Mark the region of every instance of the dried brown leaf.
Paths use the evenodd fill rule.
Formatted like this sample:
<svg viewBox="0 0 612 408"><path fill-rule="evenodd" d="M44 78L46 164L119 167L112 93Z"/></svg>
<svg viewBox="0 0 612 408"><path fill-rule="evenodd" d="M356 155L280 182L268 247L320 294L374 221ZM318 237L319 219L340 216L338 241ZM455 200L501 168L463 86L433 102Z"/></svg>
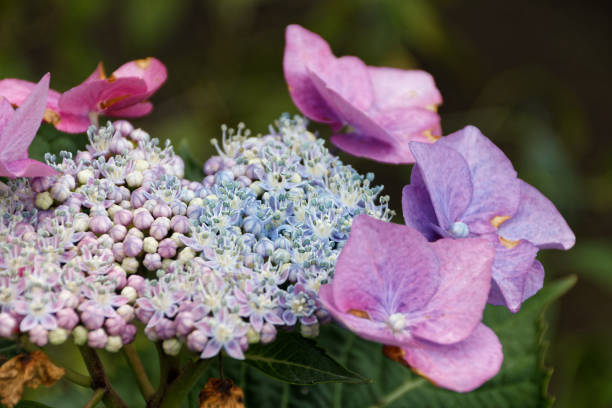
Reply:
<svg viewBox="0 0 612 408"><path fill-rule="evenodd" d="M36 388L40 385L51 386L66 374L63 368L54 365L42 351L37 350L27 354L20 354L5 362L0 368L0 392L1 402L10 408L14 407L20 401L23 391L24 385L32 388Z"/></svg>
<svg viewBox="0 0 612 408"><path fill-rule="evenodd" d="M204 388L201 392L199 398L200 408L245 408L244 399L244 394L241 388L235 385L231 379L226 379L210 378Z"/></svg>

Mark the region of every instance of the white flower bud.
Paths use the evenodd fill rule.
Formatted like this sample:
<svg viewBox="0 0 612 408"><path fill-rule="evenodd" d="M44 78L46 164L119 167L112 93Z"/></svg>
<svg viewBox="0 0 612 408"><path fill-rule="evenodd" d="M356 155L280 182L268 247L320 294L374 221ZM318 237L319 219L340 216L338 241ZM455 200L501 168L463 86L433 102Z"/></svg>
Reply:
<svg viewBox="0 0 612 408"><path fill-rule="evenodd" d="M183 247L184 245L181 239L181 236L185 236L182 234L174 232L170 237L170 239L176 243L177 247Z"/></svg>
<svg viewBox="0 0 612 408"><path fill-rule="evenodd" d="M88 338L88 333L87 329L83 326L79 325L80 326L77 326L73 329L72 334L74 339L74 343L78 346L84 345L87 342Z"/></svg>
<svg viewBox="0 0 612 408"><path fill-rule="evenodd" d="M123 259L121 266L126 272L127 273L134 273L138 270L139 264L138 260L136 258L132 257L127 257Z"/></svg>
<svg viewBox="0 0 612 408"><path fill-rule="evenodd" d="M135 314L134 308L131 306L126 304L121 306L117 309L117 313L127 322L133 321ZM125 287L132 289L136 293L134 289L130 287ZM137 296L135 294L134 296L134 300L135 300ZM122 294L123 296L123 292L122 290Z"/></svg>
<svg viewBox="0 0 612 408"><path fill-rule="evenodd" d="M91 168L87 168L82 170L77 173L77 177L79 184L87 184L88 181L95 176L93 171Z"/></svg>
<svg viewBox="0 0 612 408"><path fill-rule="evenodd" d="M107 342L105 346L105 350L112 353L119 351L123 345L122 341L120 336L109 336Z"/></svg>
<svg viewBox="0 0 612 408"><path fill-rule="evenodd" d="M48 339L50 344L57 345L64 343L67 339L68 337L68 333L65 329L61 328L56 328L48 333Z"/></svg>
<svg viewBox="0 0 612 408"><path fill-rule="evenodd" d="M142 231L135 227L131 227L127 234L128 235L132 234L141 239L145 238L144 237L144 233Z"/></svg>
<svg viewBox="0 0 612 408"><path fill-rule="evenodd" d="M126 180L127 185L132 188L140 187L142 185L143 179L144 177L142 172L138 171L134 171L127 175Z"/></svg>
<svg viewBox="0 0 612 408"><path fill-rule="evenodd" d="M176 356L179 354L181 347L181 343L175 338L170 339L164 340L162 345L163 347L164 352L168 355L172 356Z"/></svg>
<svg viewBox="0 0 612 408"><path fill-rule="evenodd" d="M183 262L188 261L195 258L196 254L194 250L189 247L187 247L182 250L179 253L177 258L178 260Z"/></svg>
<svg viewBox="0 0 612 408"><path fill-rule="evenodd" d="M36 196L35 203L37 208L44 210L48 210L46 209L50 208L53 203L53 198L52 198L50 193L46 191L45 192L39 193Z"/></svg>
<svg viewBox="0 0 612 408"><path fill-rule="evenodd" d="M122 209L122 207L116 204L114 204L110 206L107 211L110 218L113 218L116 212Z"/></svg>
<svg viewBox="0 0 612 408"><path fill-rule="evenodd" d="M75 214L73 221L73 227L75 231L79 232L83 232L87 230L89 226L89 217L87 214L81 213L77 213L79 214Z"/></svg>
<svg viewBox="0 0 612 408"><path fill-rule="evenodd" d="M146 253L156 253L159 245L158 241L155 238L151 237L145 237L143 241L143 248Z"/></svg>
<svg viewBox="0 0 612 408"><path fill-rule="evenodd" d="M134 169L138 171L142 172L150 167L148 162L145 160L136 160L134 163Z"/></svg>
<svg viewBox="0 0 612 408"><path fill-rule="evenodd" d="M250 344L257 343L260 341L260 336L258 332L256 331L251 327L249 327L249 329L247 333L246 332L247 339Z"/></svg>
<svg viewBox="0 0 612 408"><path fill-rule="evenodd" d="M114 240L108 234L104 234L98 237L98 242L101 248L107 249L111 248L114 242Z"/></svg>
<svg viewBox="0 0 612 408"><path fill-rule="evenodd" d="M137 292L134 288L130 286L127 286L123 288L121 292L121 296L127 297L128 301L128 302L132 303L136 300L137 296Z"/></svg>

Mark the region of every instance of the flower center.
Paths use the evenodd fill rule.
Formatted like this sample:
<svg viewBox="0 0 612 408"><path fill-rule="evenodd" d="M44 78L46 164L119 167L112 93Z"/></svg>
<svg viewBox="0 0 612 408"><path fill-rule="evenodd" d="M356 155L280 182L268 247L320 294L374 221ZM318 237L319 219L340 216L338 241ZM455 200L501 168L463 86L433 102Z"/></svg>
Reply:
<svg viewBox="0 0 612 408"><path fill-rule="evenodd" d="M467 237L469 233L469 229L467 225L464 223L459 221L452 224L449 230L450 235L455 238L463 238Z"/></svg>

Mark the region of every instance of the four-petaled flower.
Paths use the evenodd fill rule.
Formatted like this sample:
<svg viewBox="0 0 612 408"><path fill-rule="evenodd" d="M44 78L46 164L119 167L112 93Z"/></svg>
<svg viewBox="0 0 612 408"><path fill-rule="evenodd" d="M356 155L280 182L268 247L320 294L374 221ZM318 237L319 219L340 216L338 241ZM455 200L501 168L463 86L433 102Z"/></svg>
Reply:
<svg viewBox="0 0 612 408"><path fill-rule="evenodd" d="M493 332L480 322L489 290L494 252L489 242L482 239L453 240L446 238L431 244L417 231L409 227L380 221L365 215L360 215L354 219L350 235L337 263L333 281L321 287L319 294L321 301L334 317L351 330L366 339L401 348L403 359L419 373L439 386L462 392L473 390L497 373L503 358L501 345Z"/></svg>
<svg viewBox="0 0 612 408"><path fill-rule="evenodd" d="M431 241L445 236L450 238L481 237L492 242L496 250L489 303L506 306L513 312L518 311L523 301L533 295L542 287L544 276L543 266L535 259L538 249L569 249L575 244L575 236L563 218L552 203L532 186L519 179L509 159L475 127L469 126L432 144L411 143L411 148L416 159L416 164L411 177L411 184L403 189L403 212L406 224L420 231Z"/></svg>
<svg viewBox="0 0 612 408"><path fill-rule="evenodd" d="M411 163L415 161L408 147L408 141L434 142L441 134L440 121L436 109L443 100L430 74L422 71L367 66L359 58L351 56L335 57L324 39L298 25L289 25L286 30L286 44L283 63L285 77L293 101L303 114L315 121L329 124L333 129L332 143L350 154L389 163Z"/></svg>

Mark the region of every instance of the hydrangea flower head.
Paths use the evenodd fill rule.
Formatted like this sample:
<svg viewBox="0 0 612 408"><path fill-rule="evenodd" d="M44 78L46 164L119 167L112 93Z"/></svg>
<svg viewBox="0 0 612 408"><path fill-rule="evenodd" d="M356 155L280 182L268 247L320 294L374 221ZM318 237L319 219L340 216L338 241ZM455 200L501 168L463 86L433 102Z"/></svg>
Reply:
<svg viewBox="0 0 612 408"><path fill-rule="evenodd" d="M349 237L339 257L333 281L321 287L319 294L322 303L336 319L363 338L399 348L405 362L437 385L457 391L464 392L476 388L496 374L503 359L501 345L493 332L480 322L489 290L494 252L490 243L482 239L451 240L446 238L431 244L417 231L409 227L385 222L363 214L354 219Z"/></svg>
<svg viewBox="0 0 612 408"><path fill-rule="evenodd" d="M420 231L429 239L479 237L486 238L494 244L496 251L489 303L505 305L512 311L517 311L523 301L533 295L542 287L544 276L543 266L535 259L539 249L569 249L574 245L575 236L563 218L552 203L532 186L518 178L510 160L488 139L477 128L469 126L432 144L414 143L410 145L416 161L411 178L411 184L403 189L403 211L406 224Z"/></svg>
<svg viewBox="0 0 612 408"><path fill-rule="evenodd" d="M435 111L442 100L431 76L423 71L366 66L359 58L351 56L334 57L328 44L319 36L297 25L289 25L286 30L286 45L283 63L285 76L292 99L303 114L316 121L329 124L333 129L332 143L350 154L390 163L412 163L414 160L408 146L409 141L434 142L440 134L439 117Z"/></svg>
<svg viewBox="0 0 612 408"><path fill-rule="evenodd" d="M101 62L85 81L62 94L51 90L47 99L44 120L51 123L59 130L71 133L78 133L86 131L90 125L91 118L100 115L115 117L139 117L150 113L153 107L147 100L166 81L167 73L165 66L157 59L149 57L144 59L131 61L121 66L108 77ZM0 82L0 96L4 96L14 105L21 105L33 88L33 83L17 79L5 79Z"/></svg>
<svg viewBox="0 0 612 408"><path fill-rule="evenodd" d="M38 130L45 111L45 107L49 85L50 74L46 74L33 88L28 97L24 99L23 104L15 111L6 99L0 96L0 176L12 178L21 177L49 176L57 173L55 170L43 163L28 158L28 149Z"/></svg>

